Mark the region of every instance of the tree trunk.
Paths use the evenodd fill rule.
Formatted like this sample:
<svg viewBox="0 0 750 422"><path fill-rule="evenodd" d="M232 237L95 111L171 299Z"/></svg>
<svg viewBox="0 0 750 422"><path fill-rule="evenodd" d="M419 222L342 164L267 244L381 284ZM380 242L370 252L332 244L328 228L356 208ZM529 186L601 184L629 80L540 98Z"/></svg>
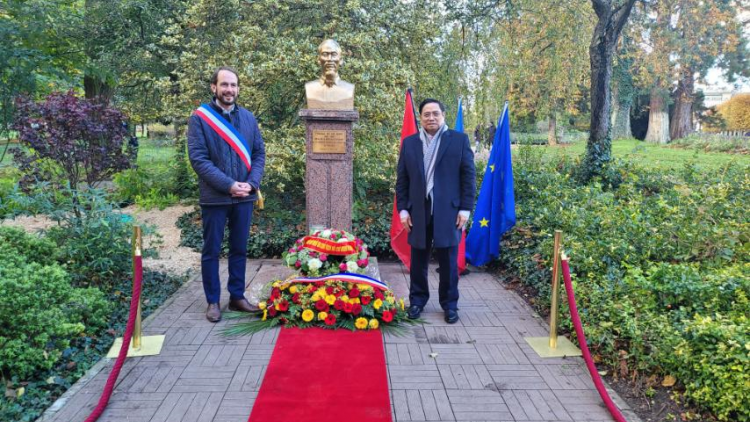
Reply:
<svg viewBox="0 0 750 422"><path fill-rule="evenodd" d="M84 83L84 94L87 99L99 98L106 103L109 103L114 94L114 87L110 85L98 75L90 73L88 70L84 76L83 85ZM95 46L96 40L88 38L84 41L84 47L86 55L88 59L88 64L90 67L94 66L99 57ZM99 7L102 7L102 0L85 0L84 5L84 14L96 14ZM89 19L87 19L85 25L95 25L95 19L89 15Z"/></svg>
<svg viewBox="0 0 750 422"><path fill-rule="evenodd" d="M661 89L657 88L653 88L650 95L650 107L648 128L645 140L648 142L664 144L669 142L669 116L665 98Z"/></svg>
<svg viewBox="0 0 750 422"><path fill-rule="evenodd" d="M675 93L675 105L670 128L670 135L672 140L683 138L693 132L693 123L692 108L694 97L693 93L694 87L694 79L692 71L688 69L683 75L683 79L679 81L677 89Z"/></svg>
<svg viewBox="0 0 750 422"><path fill-rule="evenodd" d="M554 146L558 144L557 139L557 134L556 132L557 128L556 121L556 117L555 113L551 113L548 120L549 124L548 129L548 144Z"/></svg>
<svg viewBox="0 0 750 422"><path fill-rule="evenodd" d="M612 102L611 125L612 125L611 134L611 139L623 139L632 138L632 133L630 125L630 112L632 101L632 95L628 94L633 90L621 90L619 85L623 81L617 81L617 83L613 83L611 96Z"/></svg>
<svg viewBox="0 0 750 422"><path fill-rule="evenodd" d="M586 182L592 177L602 173L603 168L611 161L611 145L610 130L611 108L610 87L612 75L612 59L620 33L636 0L628 0L623 4L609 0L591 0L598 19L594 34L589 47L591 72L591 116L590 133L586 149L586 154L583 164L583 178Z"/></svg>
<svg viewBox="0 0 750 422"><path fill-rule="evenodd" d="M631 127L630 114L631 110L632 98L631 101L623 103L621 102L613 105L613 118L614 122L612 130L612 139L625 139L633 137Z"/></svg>

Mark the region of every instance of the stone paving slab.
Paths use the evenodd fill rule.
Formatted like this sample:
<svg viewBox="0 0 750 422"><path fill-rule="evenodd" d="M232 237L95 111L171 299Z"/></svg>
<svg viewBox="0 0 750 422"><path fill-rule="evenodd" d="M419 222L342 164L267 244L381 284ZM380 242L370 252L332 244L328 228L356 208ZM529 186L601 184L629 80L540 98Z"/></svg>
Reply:
<svg viewBox="0 0 750 422"><path fill-rule="evenodd" d="M474 272L460 279L460 321L453 325L445 323L437 301L437 274L431 265L429 279L431 299L422 315L427 324L409 328L405 337L383 334L392 410L393 421L446 421L606 422L613 421L595 389L581 358L542 359L524 342L524 337L549 335L547 325L514 292L507 290L490 273ZM201 282L198 276L186 284L156 312L144 321L144 335L165 334L166 340L161 355L128 359L123 367L112 398L100 421L163 422L181 421L246 422L264 377L278 333L276 329L242 337L224 337L219 332L233 322L224 320L216 324L209 323L204 316L206 306ZM46 422L82 422L96 405L114 361L106 358L55 403L39 421ZM291 273L277 260L249 260L247 267L248 292L276 278L282 278ZM398 263L381 264L380 275L400 297L408 298L408 272ZM611 392L630 422L640 421L615 394ZM228 298L224 287L221 307L226 308ZM227 280L226 268L223 262L222 279Z"/></svg>

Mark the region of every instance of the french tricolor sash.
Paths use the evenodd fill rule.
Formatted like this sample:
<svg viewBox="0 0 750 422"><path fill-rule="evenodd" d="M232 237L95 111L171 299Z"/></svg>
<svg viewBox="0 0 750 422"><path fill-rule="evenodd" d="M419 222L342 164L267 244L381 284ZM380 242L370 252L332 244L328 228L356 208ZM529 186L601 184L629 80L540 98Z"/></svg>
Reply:
<svg viewBox="0 0 750 422"><path fill-rule="evenodd" d="M199 108L195 110L195 114L208 124L238 155L249 171L251 170L251 150L248 146L247 142L237 130L223 117L207 104L203 104Z"/></svg>
<svg viewBox="0 0 750 422"><path fill-rule="evenodd" d="M365 284L381 290L389 290L388 285L381 281L364 275L351 273L340 273L332 275L320 277L305 277L291 278L283 282L282 285L294 283L312 283L320 281L326 282L327 281L338 281Z"/></svg>

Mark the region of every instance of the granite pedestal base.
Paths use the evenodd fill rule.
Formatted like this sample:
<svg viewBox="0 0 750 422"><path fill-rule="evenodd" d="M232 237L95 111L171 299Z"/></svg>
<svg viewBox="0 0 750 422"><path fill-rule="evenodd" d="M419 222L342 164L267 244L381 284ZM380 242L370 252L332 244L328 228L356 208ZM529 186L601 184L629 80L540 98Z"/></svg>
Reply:
<svg viewBox="0 0 750 422"><path fill-rule="evenodd" d="M314 226L320 226L351 231L352 225L353 185L353 140L352 125L359 117L357 110L337 110L303 109L299 114L306 124L306 174L305 178L306 198L306 214L308 231Z"/></svg>

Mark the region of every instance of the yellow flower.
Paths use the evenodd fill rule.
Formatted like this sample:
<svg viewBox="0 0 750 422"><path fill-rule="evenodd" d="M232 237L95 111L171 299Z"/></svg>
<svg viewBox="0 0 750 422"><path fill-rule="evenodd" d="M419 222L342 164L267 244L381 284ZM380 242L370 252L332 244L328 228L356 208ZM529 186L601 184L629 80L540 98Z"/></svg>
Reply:
<svg viewBox="0 0 750 422"><path fill-rule="evenodd" d="M297 293L298 290L296 285L291 285L293 286L289 287L289 292L293 294Z"/></svg>
<svg viewBox="0 0 750 422"><path fill-rule="evenodd" d="M405 304L403 299L402 297L399 301L400 306L402 311L406 310L405 309Z"/></svg>
<svg viewBox="0 0 750 422"><path fill-rule="evenodd" d="M320 321L324 321L327 317L328 316L327 312L319 312L318 315L318 320Z"/></svg>
<svg viewBox="0 0 750 422"><path fill-rule="evenodd" d="M277 303L275 303L274 307L277 311L281 310L279 308L279 304Z"/></svg>
<svg viewBox="0 0 750 422"><path fill-rule="evenodd" d="M313 302L317 302L321 297L320 293L316 291L312 296L311 299Z"/></svg>
<svg viewBox="0 0 750 422"><path fill-rule="evenodd" d="M372 290L372 287L370 285L364 284L358 284L357 286L360 291L368 291Z"/></svg>
<svg viewBox="0 0 750 422"><path fill-rule="evenodd" d="M314 311L311 310L311 309L307 309L303 311L302 315L302 319L306 322L310 322L314 317Z"/></svg>
<svg viewBox="0 0 750 422"><path fill-rule="evenodd" d="M283 291L287 289L288 287L289 289L289 284L283 284L280 286L280 290Z"/></svg>
<svg viewBox="0 0 750 422"><path fill-rule="evenodd" d="M388 296L386 299L388 303L393 304L395 303L395 298L392 296Z"/></svg>
<svg viewBox="0 0 750 422"><path fill-rule="evenodd" d="M375 309L379 309L382 307L383 303L384 302L380 299L376 299L373 303L374 310Z"/></svg>
<svg viewBox="0 0 750 422"><path fill-rule="evenodd" d="M376 329L379 327L379 323L377 319L373 318L371 320L370 318L369 325L368 323L370 329Z"/></svg>
<svg viewBox="0 0 750 422"><path fill-rule="evenodd" d="M360 317L361 318L357 318L355 322L355 327L360 330L362 330L366 329L368 325L368 321L366 318Z"/></svg>
<svg viewBox="0 0 750 422"><path fill-rule="evenodd" d="M263 311L263 315L262 319L264 322L267 318L267 313L268 313L267 309L264 309Z"/></svg>
<svg viewBox="0 0 750 422"><path fill-rule="evenodd" d="M325 297L325 301L328 305L332 305L335 303L336 299L337 298L333 295L328 295Z"/></svg>
<svg viewBox="0 0 750 422"><path fill-rule="evenodd" d="M259 309L264 310L267 308L267 303L264 301L262 301L258 303Z"/></svg>
<svg viewBox="0 0 750 422"><path fill-rule="evenodd" d="M352 300L352 303L355 303L360 304L361 303L360 298L356 298Z"/></svg>
<svg viewBox="0 0 750 422"><path fill-rule="evenodd" d="M273 281L272 287L279 287L280 285L280 281L275 281L274 283Z"/></svg>

